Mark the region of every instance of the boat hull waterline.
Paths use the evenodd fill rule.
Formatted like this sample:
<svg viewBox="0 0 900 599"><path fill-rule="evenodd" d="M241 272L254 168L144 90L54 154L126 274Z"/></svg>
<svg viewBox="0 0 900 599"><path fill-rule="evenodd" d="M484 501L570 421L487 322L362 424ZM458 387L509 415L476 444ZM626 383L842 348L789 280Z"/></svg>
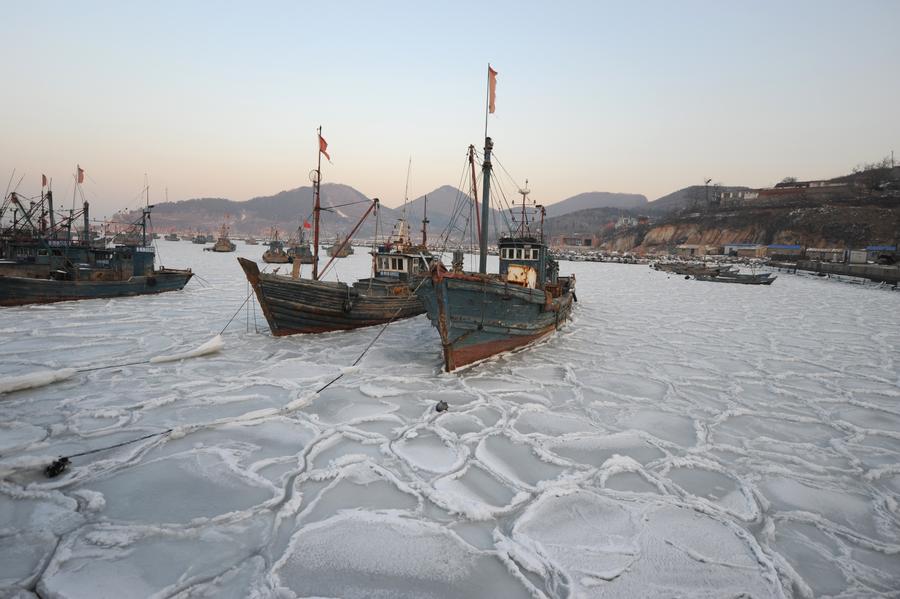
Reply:
<svg viewBox="0 0 900 599"><path fill-rule="evenodd" d="M0 306L13 306L36 303L50 303L77 300L142 295L181 290L194 274L188 270L167 269L155 272L152 276L134 276L124 281L65 281L8 276L0 276Z"/></svg>
<svg viewBox="0 0 900 599"><path fill-rule="evenodd" d="M568 319L571 313L574 293L567 293L554 298L548 291L511 284L488 276L459 273L435 273L416 292L423 301L429 318L440 334L443 348L444 366L448 372L498 354L529 345L554 332Z"/></svg>
<svg viewBox="0 0 900 599"><path fill-rule="evenodd" d="M398 295L370 295L343 283L305 279L262 273L255 262L244 258L238 258L248 280L253 288L273 335L278 336L306 333L318 333L367 327L416 316L425 312L425 308L419 299L411 293Z"/></svg>

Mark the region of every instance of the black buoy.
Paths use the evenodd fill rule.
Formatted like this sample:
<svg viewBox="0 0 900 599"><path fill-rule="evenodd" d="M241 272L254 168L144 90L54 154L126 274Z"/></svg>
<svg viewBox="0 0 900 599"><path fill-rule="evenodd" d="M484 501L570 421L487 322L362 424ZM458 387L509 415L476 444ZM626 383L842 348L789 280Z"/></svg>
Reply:
<svg viewBox="0 0 900 599"><path fill-rule="evenodd" d="M49 478L53 478L65 472L71 463L67 457L62 457L53 462L45 468L45 475Z"/></svg>
<svg viewBox="0 0 900 599"><path fill-rule="evenodd" d="M686 275L684 278L685 280L689 280L690 279L690 275Z"/></svg>
<svg viewBox="0 0 900 599"><path fill-rule="evenodd" d="M436 408L435 408L437 412L443 412L448 410L449 406L447 402L443 400L442 400L437 403Z"/></svg>

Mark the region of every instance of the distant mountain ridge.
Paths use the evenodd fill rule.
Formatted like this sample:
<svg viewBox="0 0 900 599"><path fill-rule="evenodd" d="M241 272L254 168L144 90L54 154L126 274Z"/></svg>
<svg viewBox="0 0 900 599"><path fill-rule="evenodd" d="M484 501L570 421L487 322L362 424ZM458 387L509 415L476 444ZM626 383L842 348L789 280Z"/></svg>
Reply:
<svg viewBox="0 0 900 599"><path fill-rule="evenodd" d="M151 216L155 232L168 231L214 233L226 221L235 235L265 236L272 227L277 227L283 237L289 236L307 220L312 221L314 197L311 185L282 191L270 196L258 196L245 201L236 201L223 198L198 198L156 204ZM455 217L452 238L473 237L474 225L480 216L473 213L471 196L452 186L445 185L405 203L405 215L415 238L419 238L427 196L428 238L433 242L446 232ZM585 192L546 206L548 221L578 212L579 217L558 223L563 230L569 230L580 220L585 223L615 215L624 215L649 212L655 203L640 194L600 192ZM335 183L324 183L321 189L321 234L324 239L349 233L370 204L371 199L351 186ZM515 215L506 210L491 209L490 238L505 231L508 225L515 227ZM404 207L390 208L383 205L379 206L380 217L379 234L389 233L394 224L404 213ZM357 237L372 237L375 233L375 220L368 217L357 233ZM592 210L600 211L595 215L589 214Z"/></svg>
<svg viewBox="0 0 900 599"><path fill-rule="evenodd" d="M582 193L545 206L548 217L555 217L574 212L588 209L611 208L633 210L645 208L649 203L647 198L642 194L599 192Z"/></svg>

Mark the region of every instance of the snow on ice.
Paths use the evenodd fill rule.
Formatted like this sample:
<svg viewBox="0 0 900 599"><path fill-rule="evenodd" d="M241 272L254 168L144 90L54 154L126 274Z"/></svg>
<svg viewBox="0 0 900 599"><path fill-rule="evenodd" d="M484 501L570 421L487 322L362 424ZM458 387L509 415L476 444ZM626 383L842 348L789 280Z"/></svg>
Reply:
<svg viewBox="0 0 900 599"><path fill-rule="evenodd" d="M211 285L192 283L181 293L0 309L0 379L14 382L0 391L0 595L65 599L102 597L738 597L892 597L900 586L900 335L897 292L782 274L772 287L708 285L637 266L562 262L561 271L577 273L579 301L572 324L529 350L497 357L457 374L441 374L440 340L424 316L394 323L357 366L350 367L378 330L273 338L256 304L241 312L219 340L200 345L221 329L249 292L233 255L204 252L192 244L159 242L166 264L193 266ZM345 281L365 275L369 257L360 252L337 263L334 275ZM46 479L42 468L57 457L92 450L57 478ZM144 360L142 364L82 373L79 368ZM259 258L260 246L239 246L238 253ZM450 405L444 414L433 409L441 399ZM106 447L156 433L134 444Z"/></svg>

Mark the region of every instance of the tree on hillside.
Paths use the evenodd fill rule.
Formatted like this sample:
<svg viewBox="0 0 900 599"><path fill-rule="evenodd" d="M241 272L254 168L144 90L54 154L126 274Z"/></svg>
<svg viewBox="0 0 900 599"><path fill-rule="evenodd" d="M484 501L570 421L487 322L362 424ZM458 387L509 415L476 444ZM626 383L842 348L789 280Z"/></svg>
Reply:
<svg viewBox="0 0 900 599"><path fill-rule="evenodd" d="M851 170L855 174L863 173L868 171L891 168L893 165L891 156L889 155L879 161L871 163L860 163Z"/></svg>
<svg viewBox="0 0 900 599"><path fill-rule="evenodd" d="M798 179L792 176L788 176L783 178L780 182L780 183L785 184L792 184L797 183Z"/></svg>

